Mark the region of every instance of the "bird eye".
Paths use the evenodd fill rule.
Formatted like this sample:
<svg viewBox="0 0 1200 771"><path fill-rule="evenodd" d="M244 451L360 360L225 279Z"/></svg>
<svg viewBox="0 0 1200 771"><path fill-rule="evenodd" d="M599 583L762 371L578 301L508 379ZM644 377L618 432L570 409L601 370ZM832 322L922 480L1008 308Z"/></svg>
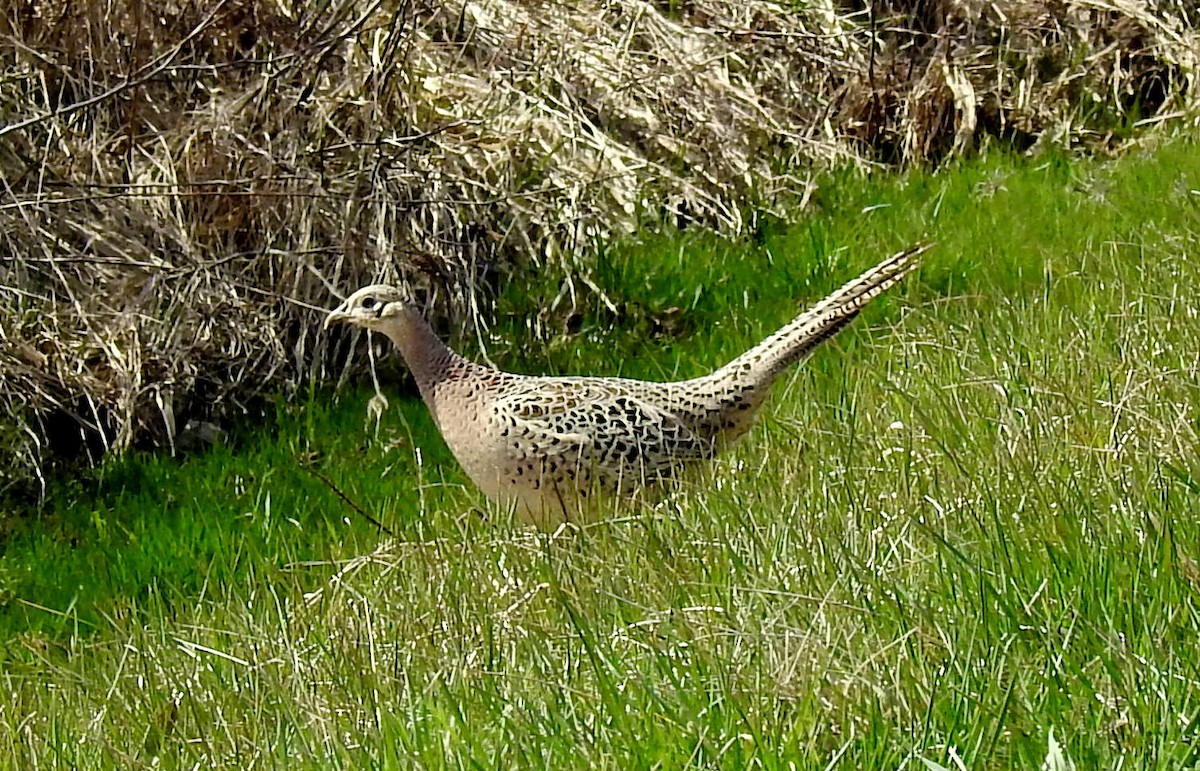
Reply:
<svg viewBox="0 0 1200 771"><path fill-rule="evenodd" d="M369 310L375 307L376 303L375 298L369 296L362 299L360 305L365 309Z"/></svg>

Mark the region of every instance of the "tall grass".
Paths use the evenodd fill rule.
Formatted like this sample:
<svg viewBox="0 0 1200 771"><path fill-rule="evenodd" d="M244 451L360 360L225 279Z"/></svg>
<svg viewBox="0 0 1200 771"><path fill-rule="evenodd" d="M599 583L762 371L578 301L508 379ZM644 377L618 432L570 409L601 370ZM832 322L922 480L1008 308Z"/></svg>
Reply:
<svg viewBox="0 0 1200 771"><path fill-rule="evenodd" d="M688 477L662 504L629 507L583 529L547 536L527 532L487 505L456 469L420 404L388 387L393 405L375 425L362 392L281 406L275 428L181 462L139 456L109 467L7 539L2 562L0 754L22 767L493 767L1036 768L1054 747L1078 767L1189 768L1197 763L1199 547L1200 270L1191 258L1200 228L1200 154L1186 141L1112 162L1013 159L999 154L935 174L829 180L805 221L763 229L753 244L683 234L606 247L574 302L553 283L505 296L485 354L499 363L525 370L684 377L721 363L880 255L923 237L939 241L920 274L877 304L777 390L760 426L728 456ZM314 467L396 533L383 536L304 467Z"/></svg>

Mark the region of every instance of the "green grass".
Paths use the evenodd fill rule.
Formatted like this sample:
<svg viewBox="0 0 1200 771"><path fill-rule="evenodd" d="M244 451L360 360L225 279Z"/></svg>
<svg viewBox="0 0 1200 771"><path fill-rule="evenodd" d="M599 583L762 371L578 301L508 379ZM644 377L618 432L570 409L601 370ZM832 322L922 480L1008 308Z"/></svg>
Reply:
<svg viewBox="0 0 1200 771"><path fill-rule="evenodd" d="M487 354L499 364L534 371L685 377L719 364L882 255L924 238L939 242L920 272L779 386L757 429L729 455L685 480L663 505L632 508L580 531L550 537L526 531L484 503L454 465L420 403L395 392L376 432L361 392L280 407L272 430L182 462L141 455L106 466L96 482L64 489L42 515L12 531L1 556L0 755L17 767L405 768L409 767L1039 768L1052 734L1078 768L1184 768L1200 764L1200 442L1200 266L1200 151L1180 140L1115 162L989 157L934 174L829 180L808 217L737 244L691 233L604 248L589 279L616 307L579 285L576 304L537 314L561 289L553 277L502 297ZM397 533L387 539L303 467L310 463Z"/></svg>

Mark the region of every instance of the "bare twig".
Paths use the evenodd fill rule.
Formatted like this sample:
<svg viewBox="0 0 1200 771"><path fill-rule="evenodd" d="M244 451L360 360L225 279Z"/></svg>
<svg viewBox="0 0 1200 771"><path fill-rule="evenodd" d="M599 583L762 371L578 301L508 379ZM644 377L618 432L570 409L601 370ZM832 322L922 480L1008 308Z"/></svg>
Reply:
<svg viewBox="0 0 1200 771"><path fill-rule="evenodd" d="M170 68L173 62L188 44L208 28L229 0L219 0L206 17L184 38L177 43L174 47L160 55L119 84L91 97L54 110L11 123L0 127L0 138L15 131L19 131L52 119L60 119L103 103L119 94L147 83Z"/></svg>
<svg viewBox="0 0 1200 771"><path fill-rule="evenodd" d="M354 501L326 476L308 463L301 462L299 465L326 485L355 512L381 531L393 537L395 533L366 511Z"/></svg>

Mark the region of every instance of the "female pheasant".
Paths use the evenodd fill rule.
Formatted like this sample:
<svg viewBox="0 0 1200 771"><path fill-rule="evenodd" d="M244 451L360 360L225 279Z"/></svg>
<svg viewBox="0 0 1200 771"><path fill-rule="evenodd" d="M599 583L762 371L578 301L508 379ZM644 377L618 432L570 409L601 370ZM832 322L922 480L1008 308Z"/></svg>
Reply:
<svg viewBox="0 0 1200 771"><path fill-rule="evenodd" d="M342 322L385 334L398 346L449 448L475 484L489 497L512 506L527 520L544 528L580 513L589 495L599 492L629 494L669 476L690 461L708 458L749 430L776 376L847 325L866 305L916 268L922 247L895 254L842 287L742 355L708 375L685 381L660 383L613 377L543 377L512 374L469 361L441 342L405 294L394 286L374 285L359 289L326 317L324 328Z"/></svg>

